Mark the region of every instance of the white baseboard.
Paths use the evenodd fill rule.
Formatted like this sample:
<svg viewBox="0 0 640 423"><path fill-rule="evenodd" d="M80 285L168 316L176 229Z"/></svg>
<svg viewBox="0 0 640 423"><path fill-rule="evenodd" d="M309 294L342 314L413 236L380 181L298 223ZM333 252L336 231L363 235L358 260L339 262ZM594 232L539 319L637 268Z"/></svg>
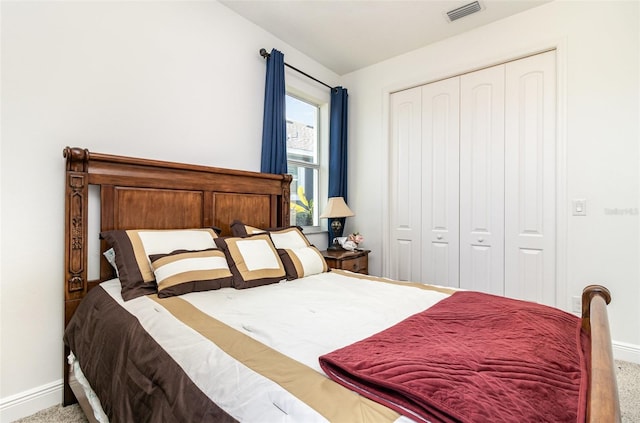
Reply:
<svg viewBox="0 0 640 423"><path fill-rule="evenodd" d="M63 393L63 380L62 379L4 398L0 399L0 423L9 423L19 419L33 414L39 411L62 403Z"/></svg>
<svg viewBox="0 0 640 423"><path fill-rule="evenodd" d="M635 363L640 365L640 345L637 345L620 342L613 341L612 344L613 354L615 359Z"/></svg>

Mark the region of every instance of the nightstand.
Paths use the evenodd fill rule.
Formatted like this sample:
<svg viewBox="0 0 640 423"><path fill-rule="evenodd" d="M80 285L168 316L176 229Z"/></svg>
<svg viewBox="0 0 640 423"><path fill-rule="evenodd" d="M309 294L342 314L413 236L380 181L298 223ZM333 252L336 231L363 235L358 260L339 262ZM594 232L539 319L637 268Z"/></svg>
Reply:
<svg viewBox="0 0 640 423"><path fill-rule="evenodd" d="M358 273L368 274L368 255L371 250L357 250L353 251L343 250L324 250L322 253L329 268L346 270Z"/></svg>

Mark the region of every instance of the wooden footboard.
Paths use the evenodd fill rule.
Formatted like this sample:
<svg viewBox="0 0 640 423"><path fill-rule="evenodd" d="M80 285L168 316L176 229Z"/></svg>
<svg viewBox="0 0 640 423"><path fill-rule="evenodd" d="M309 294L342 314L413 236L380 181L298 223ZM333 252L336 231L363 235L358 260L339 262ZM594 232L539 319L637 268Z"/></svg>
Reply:
<svg viewBox="0 0 640 423"><path fill-rule="evenodd" d="M609 325L606 306L611 300L610 292L604 287L599 285L589 285L583 290L582 299L582 328L590 334L591 342L591 363L587 418L588 422L598 423L621 422L621 417Z"/></svg>

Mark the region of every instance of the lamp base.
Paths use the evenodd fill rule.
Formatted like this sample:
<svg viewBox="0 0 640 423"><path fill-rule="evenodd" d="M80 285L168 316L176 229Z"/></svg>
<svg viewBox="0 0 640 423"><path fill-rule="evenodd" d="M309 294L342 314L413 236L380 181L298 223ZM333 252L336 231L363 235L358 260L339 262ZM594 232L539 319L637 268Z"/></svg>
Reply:
<svg viewBox="0 0 640 423"><path fill-rule="evenodd" d="M332 220L330 227L331 237L332 242L330 244L327 248L327 250L334 251L342 251L343 249L339 242L337 241L337 237L342 236L342 232L343 228L342 223L337 217L336 219Z"/></svg>

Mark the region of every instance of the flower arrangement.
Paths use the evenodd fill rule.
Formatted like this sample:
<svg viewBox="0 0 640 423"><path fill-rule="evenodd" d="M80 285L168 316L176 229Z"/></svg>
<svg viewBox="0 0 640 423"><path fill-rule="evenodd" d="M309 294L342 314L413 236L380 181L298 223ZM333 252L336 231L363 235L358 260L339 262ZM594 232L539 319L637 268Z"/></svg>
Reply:
<svg viewBox="0 0 640 423"><path fill-rule="evenodd" d="M360 234L357 232L351 234L350 235L349 233L348 240L353 242L357 245L364 241L364 237Z"/></svg>

